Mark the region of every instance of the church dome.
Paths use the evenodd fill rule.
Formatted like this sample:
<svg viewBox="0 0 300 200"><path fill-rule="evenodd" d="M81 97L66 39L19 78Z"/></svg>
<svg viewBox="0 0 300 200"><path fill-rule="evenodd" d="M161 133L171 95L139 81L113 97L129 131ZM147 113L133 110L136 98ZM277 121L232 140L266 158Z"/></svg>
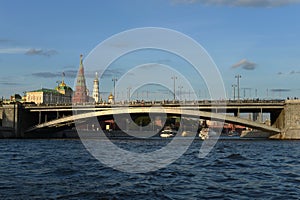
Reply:
<svg viewBox="0 0 300 200"><path fill-rule="evenodd" d="M56 90L67 90L65 91L69 90L67 91L72 91L72 88L66 85L66 84L63 80L56 88Z"/></svg>
<svg viewBox="0 0 300 200"><path fill-rule="evenodd" d="M66 87L67 86L64 82L63 80L59 85L59 87Z"/></svg>
<svg viewBox="0 0 300 200"><path fill-rule="evenodd" d="M111 92L108 98L109 100L113 100L114 98L114 96L112 94Z"/></svg>
<svg viewBox="0 0 300 200"><path fill-rule="evenodd" d="M59 85L55 88L56 90L57 91L62 94L64 95L71 96L73 92L72 88L66 85L67 84L63 81L65 80L62 80Z"/></svg>

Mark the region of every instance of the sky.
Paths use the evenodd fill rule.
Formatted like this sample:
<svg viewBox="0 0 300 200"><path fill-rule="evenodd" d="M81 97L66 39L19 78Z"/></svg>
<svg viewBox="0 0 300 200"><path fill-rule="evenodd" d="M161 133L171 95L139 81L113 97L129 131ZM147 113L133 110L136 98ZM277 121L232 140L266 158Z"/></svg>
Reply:
<svg viewBox="0 0 300 200"><path fill-rule="evenodd" d="M158 27L177 31L193 39L203 47L216 65L223 80L227 98L233 99L233 85L237 84L236 75L241 75L240 82L240 98L277 98L300 97L300 11L300 0L195 0L107 1L82 1L54 0L50 1L30 0L26 1L8 0L0 0L1 5L0 10L0 97L8 98L15 93L23 95L25 91L30 91L42 88L54 88L65 73L64 81L73 88L79 64L79 55L83 54L85 59L97 45L118 33L132 29L147 27ZM137 52L133 57L130 53L127 58L122 57L114 62L100 79L100 90L104 98L112 91L113 85L112 78L117 77L120 81L122 75L138 64L155 62L158 66L163 65L174 66L182 64L181 70L187 73L182 75L191 81L196 94L202 98L209 98L209 94L203 84L203 77L198 79L191 76L192 73L182 59L167 53L158 53L154 51ZM172 92L169 88L173 85L172 72L169 77L165 77L170 86L148 88L135 93L135 98L145 98L148 91L153 92L163 90L169 94L160 91L160 97L164 99L172 98ZM102 73L100 69L91 69L84 59L88 89L92 91L93 80L96 72ZM191 93L181 81L177 79L176 94L180 93L182 99L190 99ZM127 85L118 94L120 99L125 97L131 86ZM166 61L172 58L172 63ZM118 44L119 49L123 44Z"/></svg>

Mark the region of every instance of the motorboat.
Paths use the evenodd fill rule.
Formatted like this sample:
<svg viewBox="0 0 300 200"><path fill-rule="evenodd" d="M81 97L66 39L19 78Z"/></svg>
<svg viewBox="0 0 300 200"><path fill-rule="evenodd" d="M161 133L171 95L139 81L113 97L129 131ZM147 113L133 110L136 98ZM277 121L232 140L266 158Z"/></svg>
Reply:
<svg viewBox="0 0 300 200"><path fill-rule="evenodd" d="M209 139L209 133L210 129L208 128L202 128L199 134L200 139L204 140Z"/></svg>
<svg viewBox="0 0 300 200"><path fill-rule="evenodd" d="M165 129L161 131L160 136L160 137L164 138L168 138L173 137L177 134L176 133L175 131L171 129L172 128L168 126L164 128Z"/></svg>
<svg viewBox="0 0 300 200"><path fill-rule="evenodd" d="M236 131L229 131L227 135L227 136L231 137L235 137L241 135Z"/></svg>

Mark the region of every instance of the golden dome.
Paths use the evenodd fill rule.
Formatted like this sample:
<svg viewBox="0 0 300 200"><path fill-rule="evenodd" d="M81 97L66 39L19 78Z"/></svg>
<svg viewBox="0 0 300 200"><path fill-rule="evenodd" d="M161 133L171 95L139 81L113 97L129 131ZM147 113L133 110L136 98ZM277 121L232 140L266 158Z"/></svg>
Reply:
<svg viewBox="0 0 300 200"><path fill-rule="evenodd" d="M111 92L108 98L109 99L114 99L114 97Z"/></svg>
<svg viewBox="0 0 300 200"><path fill-rule="evenodd" d="M59 86L60 87L65 87L67 85L63 82L65 81L62 81Z"/></svg>

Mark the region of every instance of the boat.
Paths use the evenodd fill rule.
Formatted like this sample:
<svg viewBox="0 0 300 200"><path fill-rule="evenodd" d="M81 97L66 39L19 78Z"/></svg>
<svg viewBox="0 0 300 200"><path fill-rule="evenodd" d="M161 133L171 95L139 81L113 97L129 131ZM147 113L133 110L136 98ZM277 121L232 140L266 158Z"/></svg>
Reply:
<svg viewBox="0 0 300 200"><path fill-rule="evenodd" d="M208 128L202 128L199 134L200 139L204 140L209 139L209 135L210 129Z"/></svg>
<svg viewBox="0 0 300 200"><path fill-rule="evenodd" d="M200 132L199 131L199 135L200 139L204 140L209 139L217 139L221 136L220 135L217 131L210 128L202 128Z"/></svg>
<svg viewBox="0 0 300 200"><path fill-rule="evenodd" d="M239 132L235 131L229 131L227 135L227 136L232 137L239 137L240 136Z"/></svg>
<svg viewBox="0 0 300 200"><path fill-rule="evenodd" d="M168 126L164 128L165 129L161 131L160 136L160 137L164 138L168 138L173 137L176 135L176 131L172 130L171 127Z"/></svg>

